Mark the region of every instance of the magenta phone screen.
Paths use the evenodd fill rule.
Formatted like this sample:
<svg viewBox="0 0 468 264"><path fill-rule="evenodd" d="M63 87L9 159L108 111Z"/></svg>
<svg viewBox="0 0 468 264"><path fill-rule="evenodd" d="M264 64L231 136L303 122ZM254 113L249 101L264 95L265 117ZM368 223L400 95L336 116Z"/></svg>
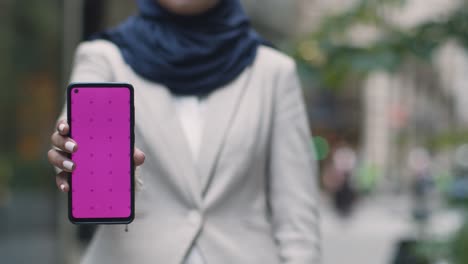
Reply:
<svg viewBox="0 0 468 264"><path fill-rule="evenodd" d="M69 207L69 216L71 221L75 223L127 223L132 221L134 213L133 151L134 139L133 129L134 125L133 94L132 85L115 83L83 84L76 83L69 86L68 91L68 118L70 126L70 136L78 143L78 150L70 156L76 167L70 178Z"/></svg>

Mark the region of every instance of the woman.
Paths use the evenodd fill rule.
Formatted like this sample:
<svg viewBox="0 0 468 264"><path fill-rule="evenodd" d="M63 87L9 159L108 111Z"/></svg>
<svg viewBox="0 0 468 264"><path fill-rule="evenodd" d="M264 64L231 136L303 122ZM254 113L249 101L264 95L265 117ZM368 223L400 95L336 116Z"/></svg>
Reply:
<svg viewBox="0 0 468 264"><path fill-rule="evenodd" d="M206 264L231 263L247 264L269 263L319 263L318 215L315 166L310 146L310 136L301 91L293 60L265 45L251 28L238 0L138 0L139 15L131 18L118 27L98 36L96 40L85 42L78 47L71 82L129 82L135 87L136 139L135 163L141 165L146 157L146 163L137 171L144 183L143 187L136 195L136 217L127 233L121 226L100 226L82 262L87 264L128 263L171 263ZM79 143L67 137L69 127L65 120L59 122L51 141L56 148L49 152L49 162L65 171L57 176L57 186L64 192L68 192L67 174L77 166L67 159L64 153L77 151Z"/></svg>

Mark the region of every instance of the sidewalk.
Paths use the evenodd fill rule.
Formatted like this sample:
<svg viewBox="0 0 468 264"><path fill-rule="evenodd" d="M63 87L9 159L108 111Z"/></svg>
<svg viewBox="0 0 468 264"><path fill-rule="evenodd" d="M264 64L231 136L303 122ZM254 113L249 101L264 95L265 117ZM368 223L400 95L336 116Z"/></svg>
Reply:
<svg viewBox="0 0 468 264"><path fill-rule="evenodd" d="M0 208L0 264L19 264L23 263L46 264L52 264L56 263L56 256L57 238L54 229L55 223L54 198L53 194L35 191L13 192L11 201L6 208Z"/></svg>
<svg viewBox="0 0 468 264"><path fill-rule="evenodd" d="M411 231L411 220L408 215L409 206L410 204L407 198L403 197L372 197L372 198L360 201L353 214L349 219L341 219L324 200L322 211L322 228L324 264L358 263L361 264L390 264L394 253L395 243L400 239L407 236Z"/></svg>

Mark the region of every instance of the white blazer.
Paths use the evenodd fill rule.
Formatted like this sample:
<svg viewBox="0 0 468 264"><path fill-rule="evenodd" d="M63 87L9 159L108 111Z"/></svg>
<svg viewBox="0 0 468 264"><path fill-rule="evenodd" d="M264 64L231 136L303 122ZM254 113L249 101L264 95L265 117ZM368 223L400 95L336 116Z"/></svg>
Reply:
<svg viewBox="0 0 468 264"><path fill-rule="evenodd" d="M121 263L156 264L180 264L195 242L207 264L231 263L236 264L315 264L320 262L320 244L318 214L317 172L314 159L310 133L301 89L292 59L268 47L260 47L254 64L248 68L234 81L206 97L205 119L198 162L194 162L168 89L139 76L125 63L117 47L108 41L98 40L83 43L77 48L71 82L125 82L133 84L135 90L136 144L146 155L146 163L136 171L144 182L143 188L136 193L136 217L126 233L123 226L107 225L99 227L83 259L84 264L117 264Z"/></svg>

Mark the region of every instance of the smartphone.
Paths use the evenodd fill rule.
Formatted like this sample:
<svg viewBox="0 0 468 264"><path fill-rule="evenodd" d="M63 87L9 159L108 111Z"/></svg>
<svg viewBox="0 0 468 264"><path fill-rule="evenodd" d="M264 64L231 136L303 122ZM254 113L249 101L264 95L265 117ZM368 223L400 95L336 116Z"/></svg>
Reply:
<svg viewBox="0 0 468 264"><path fill-rule="evenodd" d="M68 203L68 214L71 222L77 224L128 224L134 220L134 163L133 159L134 145L134 90L132 85L124 83L73 83L68 86L67 93L67 116L70 129L70 137L76 141L78 145L77 151L69 156L76 165L76 169L71 173L69 180L70 187Z"/></svg>

